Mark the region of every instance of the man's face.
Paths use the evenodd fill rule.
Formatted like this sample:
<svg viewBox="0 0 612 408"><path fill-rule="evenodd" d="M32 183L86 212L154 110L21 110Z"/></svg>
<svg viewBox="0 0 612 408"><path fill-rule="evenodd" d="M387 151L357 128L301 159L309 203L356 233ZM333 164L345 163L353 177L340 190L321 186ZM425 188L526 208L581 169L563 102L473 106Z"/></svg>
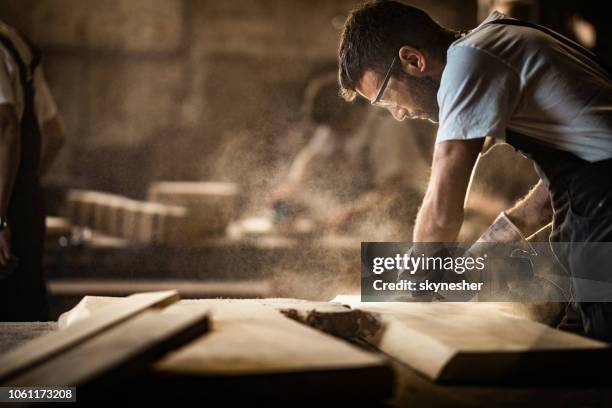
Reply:
<svg viewBox="0 0 612 408"><path fill-rule="evenodd" d="M426 119L432 122L438 122L438 113L437 94L439 87L439 83L431 77L424 76L416 77L402 72L399 77L393 76L388 82L385 90L377 105L381 106L389 110L395 119L399 121L406 119ZM358 83L356 89L359 94L371 102L375 100L383 83L383 78L372 71L367 71Z"/></svg>

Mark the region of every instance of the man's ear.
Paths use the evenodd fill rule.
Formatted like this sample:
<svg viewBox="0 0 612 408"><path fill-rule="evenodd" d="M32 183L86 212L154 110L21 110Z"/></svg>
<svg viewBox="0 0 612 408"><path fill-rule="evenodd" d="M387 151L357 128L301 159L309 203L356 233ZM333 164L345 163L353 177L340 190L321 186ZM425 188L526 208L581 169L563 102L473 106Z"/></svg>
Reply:
<svg viewBox="0 0 612 408"><path fill-rule="evenodd" d="M411 46L402 46L399 51L399 56L400 62L402 66L403 71L408 74L414 76L424 76L427 69L427 61L425 55L419 50Z"/></svg>

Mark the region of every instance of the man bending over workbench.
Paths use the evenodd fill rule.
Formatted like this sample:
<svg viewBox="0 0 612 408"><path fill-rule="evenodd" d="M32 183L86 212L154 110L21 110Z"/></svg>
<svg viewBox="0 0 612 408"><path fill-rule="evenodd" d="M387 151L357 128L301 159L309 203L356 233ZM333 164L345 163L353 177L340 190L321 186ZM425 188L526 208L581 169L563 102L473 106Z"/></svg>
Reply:
<svg viewBox="0 0 612 408"><path fill-rule="evenodd" d="M413 238L413 242L454 242L463 221L464 201L478 156L492 140L505 141L533 160L541 179L525 198L501 214L485 234L491 240L513 233L517 239L528 236L553 219L551 242L568 244L555 246L556 256L572 278L575 308L579 311L586 335L612 341L612 304L605 301L587 302L590 288L595 284L605 288L612 270L607 256L594 259L587 243L612 241L612 79L606 65L589 51L553 31L494 12L478 27L464 32L447 29L439 25L421 10L393 1L375 1L354 10L345 23L339 46L339 80L343 97L350 102L360 95L374 105L386 108L399 121L409 118L425 119L439 123L429 184L417 217Z"/></svg>

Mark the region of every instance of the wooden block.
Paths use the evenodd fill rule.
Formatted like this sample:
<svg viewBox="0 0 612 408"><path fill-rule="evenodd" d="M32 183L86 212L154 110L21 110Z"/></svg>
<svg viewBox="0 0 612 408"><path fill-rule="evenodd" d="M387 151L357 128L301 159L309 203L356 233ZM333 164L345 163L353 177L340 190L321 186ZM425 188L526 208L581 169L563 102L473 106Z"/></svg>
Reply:
<svg viewBox="0 0 612 408"><path fill-rule="evenodd" d="M100 313L78 322L64 329L31 341L5 354L0 357L0 382L6 382L12 377L42 362L79 344L109 328L138 314L151 307L164 307L179 300L178 292L174 291L135 294L120 300L113 304L100 309Z"/></svg>
<svg viewBox="0 0 612 408"><path fill-rule="evenodd" d="M118 384L134 375L143 371L152 363L168 352L204 334L208 329L208 315L206 310L182 310L178 313L169 313L165 311L146 311L139 315L113 327L16 377L4 383L13 386L54 386L58 387L77 386L81 402L84 398L105 398L104 394L100 395L103 390L109 390L113 384Z"/></svg>
<svg viewBox="0 0 612 408"><path fill-rule="evenodd" d="M235 183L212 182L158 182L151 185L148 192L148 200L165 204L186 207L190 221L183 226L188 229L187 235L204 236L223 231L231 220L235 218L238 205L238 187Z"/></svg>
<svg viewBox="0 0 612 408"><path fill-rule="evenodd" d="M110 235L118 237L122 236L123 216L124 214L122 210L125 202L130 200L128 198L120 196L112 196L108 203L108 217L105 232Z"/></svg>
<svg viewBox="0 0 612 408"><path fill-rule="evenodd" d="M235 183L219 182L155 182L150 185L148 193L148 199L152 201L161 201L163 202L174 201L169 204L180 205L184 205L193 203L198 204L204 199L210 202L220 202L225 203L229 200L235 199L238 193L238 188Z"/></svg>
<svg viewBox="0 0 612 408"><path fill-rule="evenodd" d="M104 192L94 192L92 196L94 211L92 228L98 231L106 232L106 228L108 223L109 210L108 206L108 202L112 195Z"/></svg>
<svg viewBox="0 0 612 408"><path fill-rule="evenodd" d="M79 219L79 206L80 198L83 193L81 190L69 190L67 193L63 209L63 214L72 224L78 225Z"/></svg>
<svg viewBox="0 0 612 408"><path fill-rule="evenodd" d="M184 207L169 205L164 205L164 213L160 220L159 230L157 235L160 243L168 245L181 245L190 241L191 237L185 235L184 232L185 228L184 227L189 221L187 215L187 211Z"/></svg>
<svg viewBox="0 0 612 408"><path fill-rule="evenodd" d="M68 192L67 203L67 216L73 224L82 227L92 227L94 222L95 207L96 197L98 192L87 190L72 190Z"/></svg>
<svg viewBox="0 0 612 408"><path fill-rule="evenodd" d="M516 317L507 312L513 304L479 303L438 303L360 302L358 297L339 296L334 301L380 316L381 329L364 339L389 355L408 365L435 381L454 383L476 382L480 383L538 381L583 379L586 375L598 373L597 367L610 358L610 348L608 344L552 328L530 320Z"/></svg>
<svg viewBox="0 0 612 408"><path fill-rule="evenodd" d="M46 216L46 234L47 238L51 238L56 239L60 237L71 237L72 226L69 220L65 218L61 217L54 217Z"/></svg>
<svg viewBox="0 0 612 408"><path fill-rule="evenodd" d="M133 200L127 200L122 203L121 210L123 224L121 228L121 237L130 240L136 240L139 222L139 218L141 214L140 209L140 202Z"/></svg>
<svg viewBox="0 0 612 408"><path fill-rule="evenodd" d="M104 193L98 195L96 198L96 203L94 221L94 228L97 230L110 235L117 235L118 226L117 225L117 210L127 198L112 194Z"/></svg>
<svg viewBox="0 0 612 408"><path fill-rule="evenodd" d="M165 213L165 209L163 205L155 203L142 202L138 208L139 213L135 236L136 241L143 243L155 243L160 241L160 237L162 218Z"/></svg>

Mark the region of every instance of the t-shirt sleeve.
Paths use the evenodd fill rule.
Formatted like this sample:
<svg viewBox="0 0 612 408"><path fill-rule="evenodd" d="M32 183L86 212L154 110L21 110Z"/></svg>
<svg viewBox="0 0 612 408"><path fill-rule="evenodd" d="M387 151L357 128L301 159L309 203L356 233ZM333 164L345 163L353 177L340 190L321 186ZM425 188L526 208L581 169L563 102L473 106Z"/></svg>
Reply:
<svg viewBox="0 0 612 408"><path fill-rule="evenodd" d="M444 70L438 95L439 113L439 125L436 139L436 143L448 140L462 140L480 138L488 136L504 140L507 123L517 105L520 94L521 81L517 71L493 55L471 46L462 45L453 47L447 53L447 64Z"/></svg>

